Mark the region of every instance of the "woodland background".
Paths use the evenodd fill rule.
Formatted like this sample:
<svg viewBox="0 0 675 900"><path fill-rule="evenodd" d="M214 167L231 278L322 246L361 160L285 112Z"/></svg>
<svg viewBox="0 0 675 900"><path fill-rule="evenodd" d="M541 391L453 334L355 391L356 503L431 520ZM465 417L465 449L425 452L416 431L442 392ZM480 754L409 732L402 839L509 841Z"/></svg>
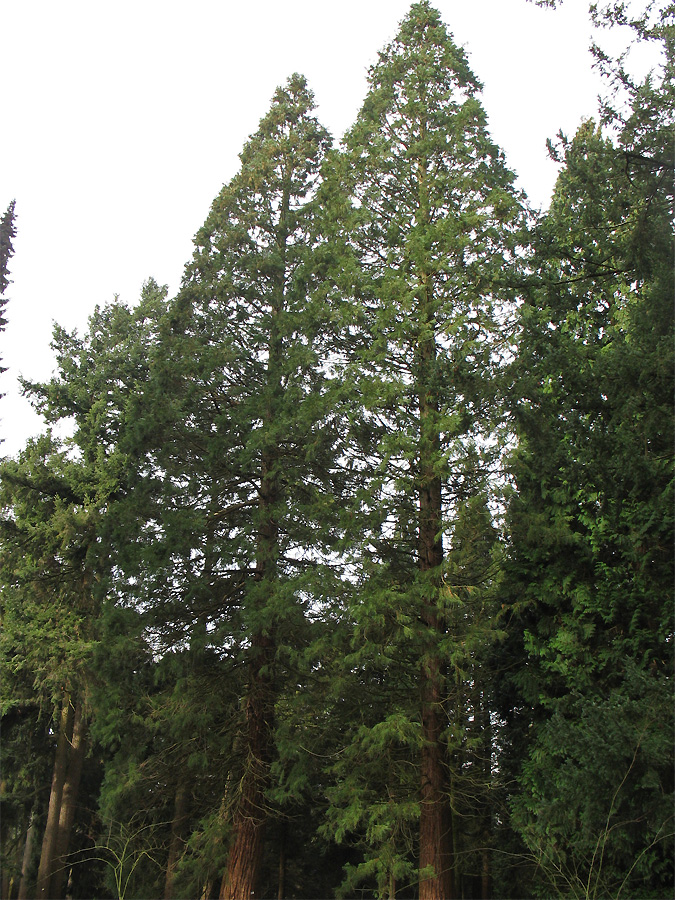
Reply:
<svg viewBox="0 0 675 900"><path fill-rule="evenodd" d="M49 382L23 384L46 423L43 433L1 464L2 536L2 897L66 897L671 897L673 888L673 192L675 7L670 3L592 5L595 20L654 47L655 70L634 81L623 58L594 51L609 86L596 118L549 146L562 167L548 211L531 210L487 131L479 82L433 6L416 2L370 72L368 96L339 148L316 119L311 89L297 73L281 87L241 154L241 169L213 201L176 297L151 279L133 307L117 302L95 310L85 333L53 331L58 368ZM0 223L2 326L11 335L10 274L20 197Z"/></svg>

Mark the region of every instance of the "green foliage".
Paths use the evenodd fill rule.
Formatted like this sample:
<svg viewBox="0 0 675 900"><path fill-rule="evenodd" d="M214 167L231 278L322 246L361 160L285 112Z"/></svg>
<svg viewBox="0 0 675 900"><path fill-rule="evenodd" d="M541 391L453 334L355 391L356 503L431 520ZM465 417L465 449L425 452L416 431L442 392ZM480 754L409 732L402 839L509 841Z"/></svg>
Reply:
<svg viewBox="0 0 675 900"><path fill-rule="evenodd" d="M97 656L102 655L102 607L111 604L106 596L118 579L126 549L120 535L137 471L137 463L127 450L133 403L140 383L147 378L153 318L156 322L165 292L149 281L137 308L132 312L118 303L94 313L84 338L55 327L54 347L57 353L58 371L47 385L24 382L25 389L49 423L61 425L70 419L75 436L60 442L49 432L30 442L18 458L3 461L0 494L3 510L2 528L3 630L1 641L3 675L3 710L11 716L33 703L48 722L66 694L82 697L88 713L96 718L103 693L98 688ZM93 875L91 868L77 863L76 891ZM83 843L82 822L86 806L83 798L75 825L78 846ZM96 762L86 762L85 785L95 779ZM46 768L54 747L51 739L41 768ZM50 777L37 789L48 796ZM118 688L114 677L106 690L113 694ZM32 810L24 808L25 823ZM92 880L84 891L94 891Z"/></svg>
<svg viewBox="0 0 675 900"><path fill-rule="evenodd" d="M603 695L574 692L559 703L550 719L539 730L521 779L523 791L515 800L515 819L545 876L544 895L583 897L667 897L672 886L673 871L669 853L675 833L672 805L672 733L663 721L670 704L672 688L669 679L645 672L631 664L625 684L611 691L605 700Z"/></svg>
<svg viewBox="0 0 675 900"><path fill-rule="evenodd" d="M341 723L349 710L341 754L332 771L326 831L363 849L364 861L349 868L343 890L350 893L361 878L384 897L403 884L409 888L429 872L412 873L429 851L427 816L443 816L448 806L450 759L479 695L487 690L487 679L475 688L471 701L462 687L454 691L455 673L476 675L487 638L489 612L476 612L486 601L490 564L478 566L461 534L460 518L501 453L500 369L507 347L520 266L518 254L526 214L501 153L490 138L478 93L480 85L434 9L427 2L414 4L392 43L384 49L369 74L369 93L327 183L326 200L343 224L337 236L342 270L334 289L351 303L350 346L339 371L353 392L351 457L360 477L350 551L359 577L349 614L355 636L341 673L340 696L358 697L359 710L342 701L333 712ZM440 787L432 800L423 801L426 766L435 767L433 779ZM457 769L471 769L477 747L467 742ZM489 514L476 531L475 558L490 529ZM445 551L457 533L457 551Z"/></svg>
<svg viewBox="0 0 675 900"><path fill-rule="evenodd" d="M277 628L279 643L292 647L298 629L302 630L303 587L291 587L289 580L306 579L322 545L331 542L330 515L335 506L330 462L336 437L334 416L330 408L330 387L321 368L328 338L322 304L313 299L312 288L318 281L321 252L313 200L320 164L330 139L312 114L313 99L302 76L294 76L275 95L270 111L241 154L242 169L215 200L210 214L197 236L194 258L186 270L183 286L166 318L154 385L159 411L152 459L165 471L159 540L172 547L167 562L182 585L181 605L192 596L220 642L240 641L242 635ZM255 568L270 575L264 586L256 586Z"/></svg>
<svg viewBox="0 0 675 900"><path fill-rule="evenodd" d="M491 378L503 344L495 338L500 318L502 340L509 300L515 296L515 255L523 212L502 155L487 134L485 114L477 97L478 83L469 69L464 52L454 44L436 12L427 3L414 4L395 41L381 53L369 76L371 89L355 124L345 139L344 190L352 204L342 236L358 266L351 289L354 295L354 318L363 338L344 374L358 385L358 393L367 411L380 467L373 474L383 519L397 503L413 522L415 517L402 495L416 491L416 462L421 451L420 387L439 408L428 419L429 438L437 430L442 441L434 451L433 470L446 480L455 475L454 490L461 484L463 458L474 447L468 437L494 427ZM435 345L433 362L422 357L427 341ZM401 536L411 531L401 522Z"/></svg>
<svg viewBox="0 0 675 900"><path fill-rule="evenodd" d="M81 683L96 640L94 607L90 589L92 581L92 547L95 542L98 513L86 502L79 468L53 438L48 434L29 443L17 460L3 461L0 495L4 514L2 521L3 631L1 641L6 694L3 700L3 709L7 710L20 701L21 689L14 686L16 679L37 695L43 705L59 704L63 691Z"/></svg>
<svg viewBox="0 0 675 900"><path fill-rule="evenodd" d="M14 254L13 240L16 235L16 231L15 220L16 216L15 209L16 201L12 200L4 214L0 220L0 295L4 295L10 281L8 277L9 273L9 261ZM6 322L3 317L0 321L0 329L4 330ZM3 310L6 300L4 300L2 306Z"/></svg>
<svg viewBox="0 0 675 900"><path fill-rule="evenodd" d="M666 896L674 878L667 860L669 806L672 802L672 724L667 698L672 695L673 473L673 192L670 178L673 116L670 88L648 80L633 95L614 142L592 122L584 122L571 142L561 138L558 158L564 163L548 213L535 234L538 274L532 294L522 308L519 368L520 403L513 409L520 441L513 468L519 490L511 506L512 551L509 569L511 656L522 654L512 706L513 741L520 727L535 726L522 735L524 762L514 803L516 824L548 877L541 890L572 896Z"/></svg>
<svg viewBox="0 0 675 900"><path fill-rule="evenodd" d="M255 860L261 896L416 896L430 885L458 896L498 896L667 897L672 887L673 487L673 4L591 4L595 24L628 25L634 37L664 51L649 78L633 79L626 61L593 51L612 88L594 121L549 148L562 167L549 210L534 223L488 130L478 81L435 10L416 1L369 73L369 94L338 151L315 116L314 99L302 75L290 76L241 153L241 168L214 200L175 299L151 279L132 308L118 302L96 309L84 334L54 330L57 371L48 383L23 382L25 391L61 440L48 431L0 467L3 721L3 864L18 872L27 823L43 821L55 735L50 724L66 690L85 694L92 742L73 855L76 894L99 892L103 877L116 896L213 896L245 821L266 822L266 848ZM15 214L12 202L0 227L0 294L6 288ZM431 807L450 841L427 866ZM508 494L507 539L500 534ZM452 887L436 869L452 867Z"/></svg>
<svg viewBox="0 0 675 900"><path fill-rule="evenodd" d="M8 298L4 296L6 289L10 283L9 274L9 261L14 254L13 240L16 235L15 215L15 201L13 200L0 220L0 332L4 331L7 324L7 321L4 314ZM0 365L0 374L7 369Z"/></svg>
<svg viewBox="0 0 675 900"><path fill-rule="evenodd" d="M130 896L142 897L161 896L160 886L163 856L161 841L157 837L155 824L138 823L133 816L131 825L113 821L102 822L100 842L87 853L88 858L104 864L113 895L118 900L123 900Z"/></svg>

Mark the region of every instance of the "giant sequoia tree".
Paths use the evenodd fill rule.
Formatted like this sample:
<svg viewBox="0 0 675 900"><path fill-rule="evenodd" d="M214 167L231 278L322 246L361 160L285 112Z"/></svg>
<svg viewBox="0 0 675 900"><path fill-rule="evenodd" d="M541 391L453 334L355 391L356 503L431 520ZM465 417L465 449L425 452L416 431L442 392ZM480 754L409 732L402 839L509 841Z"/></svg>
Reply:
<svg viewBox="0 0 675 900"><path fill-rule="evenodd" d="M201 637L202 644L215 644L232 665L241 685L241 703L232 715L231 771L222 799L229 831L229 853L220 896L234 898L251 895L260 876L269 806L266 794L275 748L275 708L292 655L306 638L309 588L330 535L332 457L335 432L323 364L329 332L324 309L311 295L320 273L321 245L316 232L314 199L321 163L330 139L313 114L313 99L304 79L296 74L275 94L271 108L243 150L240 171L221 192L196 240L194 259L187 268L182 289L169 314L162 391L173 398L173 410L164 427L157 459L181 490L172 501L194 525L185 545L199 596L207 595L202 628L214 629L213 636Z"/></svg>
<svg viewBox="0 0 675 900"><path fill-rule="evenodd" d="M478 98L480 85L434 9L424 1L413 5L394 41L384 50L369 75L370 90L356 123L345 139L345 189L352 204L344 237L355 276L352 289L363 346L345 367L363 402L370 441L363 460L372 475L362 505L367 531L361 538L363 565L379 567L379 573L365 582L357 615L397 619L418 674L419 708L412 714L421 729L418 765L420 898L445 897L451 895L452 843L449 816L446 749L448 717L445 671L453 635L448 633L448 592L444 587L444 540L476 467L488 465L476 451L496 423L493 376L500 355L498 322L513 295L512 279L521 205L502 155L487 134L485 114Z"/></svg>

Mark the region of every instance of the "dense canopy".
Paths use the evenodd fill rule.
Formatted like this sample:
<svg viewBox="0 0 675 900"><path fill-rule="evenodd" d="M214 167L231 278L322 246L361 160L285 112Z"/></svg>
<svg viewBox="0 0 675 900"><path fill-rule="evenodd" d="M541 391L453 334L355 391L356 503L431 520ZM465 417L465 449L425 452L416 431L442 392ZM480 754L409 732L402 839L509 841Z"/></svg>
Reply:
<svg viewBox="0 0 675 900"><path fill-rule="evenodd" d="M433 5L416 1L369 73L367 97L339 147L320 123L307 79L290 75L240 154L240 169L213 201L175 297L151 278L132 308L118 301L94 312L84 335L55 326L56 371L47 383L24 381L24 390L46 421L44 432L0 465L1 536L2 898L377 897L381 898L672 897L673 886L673 300L674 8L664 1L628 15L622 3L593 4L595 18L661 50L660 66L643 80L632 80L625 61L594 50L612 87L593 120L550 143L561 170L548 210L532 211L489 133L477 77ZM0 222L2 290L10 283L15 203Z"/></svg>

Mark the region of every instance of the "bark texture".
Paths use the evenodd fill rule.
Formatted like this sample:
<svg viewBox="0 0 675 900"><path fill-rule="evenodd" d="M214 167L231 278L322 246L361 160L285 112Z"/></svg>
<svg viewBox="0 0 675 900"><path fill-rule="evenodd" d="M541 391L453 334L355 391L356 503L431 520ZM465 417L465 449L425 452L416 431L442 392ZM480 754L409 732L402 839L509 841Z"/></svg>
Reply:
<svg viewBox="0 0 675 900"><path fill-rule="evenodd" d="M434 320L431 311L431 286L424 274L421 278L423 290L420 313L419 381L420 439L419 464L420 475L419 496L419 568L422 575L429 573L428 595L423 611L423 618L426 629L426 647L421 663L421 716L423 741L421 753L420 818L420 854L419 865L422 873L428 866L434 872L427 877L420 875L419 900L449 900L452 896L452 851L450 819L447 802L447 769L442 741L444 722L444 677L436 647L441 628L438 610L439 572L443 561L441 480L436 470L440 444L438 420L438 404L434 383L436 355Z"/></svg>
<svg viewBox="0 0 675 900"><path fill-rule="evenodd" d="M441 740L442 730L442 718L439 712L441 699L438 660L432 657L423 664L422 685L422 715L423 745L421 755L420 861L420 871L430 866L434 873L428 877L421 877L419 891L420 900L449 900L452 896L452 873L451 828L447 797L446 768Z"/></svg>
<svg viewBox="0 0 675 900"><path fill-rule="evenodd" d="M32 812L29 825L27 830L22 863L22 868L17 900L28 900L28 890L29 886L28 879L28 872L32 855L33 844L35 835L35 814Z"/></svg>
<svg viewBox="0 0 675 900"><path fill-rule="evenodd" d="M63 698L53 773L47 819L43 839L37 880L36 897L48 900L52 897L51 884L54 873L58 842L61 807L64 786L67 774L68 754L73 731L74 708L68 693Z"/></svg>
<svg viewBox="0 0 675 900"><path fill-rule="evenodd" d="M275 648L274 623L270 621L269 634L259 630L252 638L249 668L249 681L246 701L245 744L247 754L237 810L234 816L232 841L228 858L228 863L221 887L220 900L246 900L256 895L263 861L265 836L268 816L265 800L272 749L272 727L274 707L274 688L271 671ZM255 579L258 584L273 584L275 572L278 541L278 530L274 516L274 507L278 498L274 455L265 453L263 457L260 497L261 522L258 537L258 554Z"/></svg>
<svg viewBox="0 0 675 900"><path fill-rule="evenodd" d="M58 831L55 854L55 865L50 888L52 900L59 900L64 895L68 870L67 858L75 816L80 785L86 752L86 725L82 702L77 702L74 711L72 739L68 748L67 772L63 787L59 816Z"/></svg>
<svg viewBox="0 0 675 900"><path fill-rule="evenodd" d="M254 654L250 668L250 687L246 711L246 740L248 756L246 762L246 769L241 783L239 802L234 816L232 841L228 858L228 863L221 887L220 900L244 900L256 896L264 854L264 844L268 813L265 804L265 792L268 784L271 737L271 718L272 714L271 687L267 671L273 645L270 639L257 635L254 639L252 649Z"/></svg>

